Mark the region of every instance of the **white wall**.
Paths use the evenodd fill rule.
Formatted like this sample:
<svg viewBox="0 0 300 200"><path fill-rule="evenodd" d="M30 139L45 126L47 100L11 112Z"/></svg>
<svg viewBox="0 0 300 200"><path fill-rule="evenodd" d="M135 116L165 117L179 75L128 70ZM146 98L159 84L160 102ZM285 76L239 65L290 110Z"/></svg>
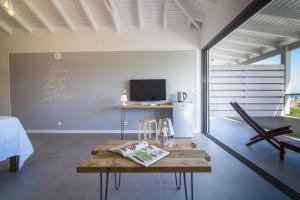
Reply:
<svg viewBox="0 0 300 200"><path fill-rule="evenodd" d="M215 36L227 25L243 10L254 0L219 0L213 11L208 13L205 17L205 20L202 27L201 32L201 39L202 43L201 46L203 47Z"/></svg>
<svg viewBox="0 0 300 200"><path fill-rule="evenodd" d="M196 50L199 57L200 39L199 32L191 31L181 31L181 32L172 30L164 31L160 29L148 31L147 29L143 31L127 32L116 32L112 31L100 32L96 32L88 30L81 30L77 32L71 32L67 30L53 33L42 30L37 30L30 34L22 30L16 31L10 35L0 31L0 111L0 115L10 115L9 84L9 53L24 53L47 52L73 52L96 51L112 51L161 50ZM196 94L197 98L197 114L200 113L200 94ZM200 75L196 74L197 82L200 83ZM200 68L199 58L195 58L196 62ZM197 122L200 122L199 115L197 117ZM199 124L197 124L197 130L199 130Z"/></svg>

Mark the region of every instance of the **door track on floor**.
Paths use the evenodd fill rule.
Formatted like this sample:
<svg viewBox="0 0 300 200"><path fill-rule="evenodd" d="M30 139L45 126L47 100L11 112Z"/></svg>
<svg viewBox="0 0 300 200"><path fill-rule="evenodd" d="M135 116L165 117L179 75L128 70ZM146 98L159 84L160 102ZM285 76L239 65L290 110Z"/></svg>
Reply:
<svg viewBox="0 0 300 200"><path fill-rule="evenodd" d="M226 145L210 134L206 133L202 133L204 135L224 150L230 154L258 175L264 179L280 191L289 197L290 199L295 200L299 200L300 198L300 194L296 191L267 172L240 154L228 146Z"/></svg>

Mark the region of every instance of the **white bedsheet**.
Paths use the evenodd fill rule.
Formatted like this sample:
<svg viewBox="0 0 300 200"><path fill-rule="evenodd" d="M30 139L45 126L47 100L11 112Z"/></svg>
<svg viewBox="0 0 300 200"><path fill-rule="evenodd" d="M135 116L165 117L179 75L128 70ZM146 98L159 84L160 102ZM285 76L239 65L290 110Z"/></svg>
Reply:
<svg viewBox="0 0 300 200"><path fill-rule="evenodd" d="M18 119L14 117L0 116L0 161L6 160L10 157L15 156L19 156L19 167L20 169L23 165L25 161L33 152L33 148L31 143L23 127Z"/></svg>

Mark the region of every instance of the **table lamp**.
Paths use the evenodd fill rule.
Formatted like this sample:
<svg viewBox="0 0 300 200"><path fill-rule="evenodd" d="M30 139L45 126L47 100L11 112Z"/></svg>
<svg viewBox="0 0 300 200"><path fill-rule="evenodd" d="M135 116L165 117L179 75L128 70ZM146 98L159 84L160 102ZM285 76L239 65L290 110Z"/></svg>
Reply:
<svg viewBox="0 0 300 200"><path fill-rule="evenodd" d="M127 103L125 103L129 100L128 99L126 94L122 94L124 95L121 95L121 99L120 99L122 103L123 106L127 106Z"/></svg>

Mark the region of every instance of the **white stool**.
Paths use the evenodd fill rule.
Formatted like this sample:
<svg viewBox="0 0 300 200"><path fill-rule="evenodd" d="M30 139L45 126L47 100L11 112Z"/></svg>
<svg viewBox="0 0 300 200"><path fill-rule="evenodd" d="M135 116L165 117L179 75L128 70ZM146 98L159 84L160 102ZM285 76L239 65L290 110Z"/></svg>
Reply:
<svg viewBox="0 0 300 200"><path fill-rule="evenodd" d="M151 119L147 118L149 119L143 119L139 121L139 127L138 138L140 141L140 135L142 132L142 125L144 129L144 140L147 140L148 134L150 139L151 137L151 133L153 130L155 131L156 141L157 139L158 130L157 123L156 119ZM154 124L155 128L156 129L152 129L152 128Z"/></svg>

